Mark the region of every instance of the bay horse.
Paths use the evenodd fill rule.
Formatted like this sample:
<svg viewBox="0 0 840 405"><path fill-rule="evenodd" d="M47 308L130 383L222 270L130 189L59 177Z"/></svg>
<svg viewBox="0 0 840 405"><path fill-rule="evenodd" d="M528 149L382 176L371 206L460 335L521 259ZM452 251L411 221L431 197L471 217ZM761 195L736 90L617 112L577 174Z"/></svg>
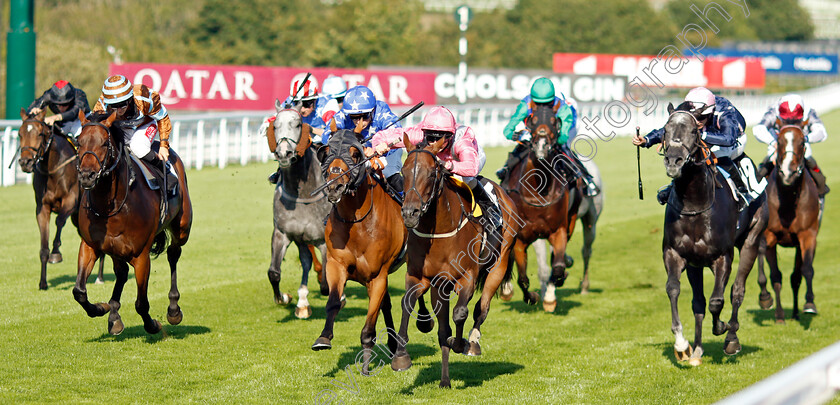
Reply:
<svg viewBox="0 0 840 405"><path fill-rule="evenodd" d="M176 197L168 197L166 214L161 219L161 193L169 192L151 189L143 177L137 162L128 156L126 133L114 123L116 114L93 112L88 120L81 113L82 130L78 138L79 147L77 164L80 184L83 189L79 213L79 229L81 240L79 251L77 280L73 292L74 297L90 317L97 317L109 312L108 330L113 336L123 332L124 326L119 313L121 295L128 276L128 263L134 268L137 287L136 310L143 320L145 332L156 335L162 328L161 323L150 316L147 290L150 273L151 254L158 255L165 249L171 272L171 287L168 295L170 302L167 313L167 321L173 325L180 324L183 315L178 303L180 296L177 286L177 265L183 246L188 240L192 222L192 211L183 162L174 151L170 150L169 161L175 169L178 179ZM110 301L93 304L88 301L86 283L95 259L102 254L108 254L113 259L116 281Z"/></svg>
<svg viewBox="0 0 840 405"><path fill-rule="evenodd" d="M793 295L792 319L799 319L798 292L804 275L806 283L805 303L802 311L807 314L817 314L812 285L814 271L813 266L818 232L820 227L820 202L817 185L808 170L804 170L805 135L801 127L793 125L782 126L780 121L780 128L777 139L775 168L768 176L768 186L766 191L769 205L769 221L764 236L766 243L766 259L770 269L770 276L775 294L775 318L777 323L784 323L784 314L780 297L782 276L778 266L776 249L778 245L785 247L796 247L794 270L790 278ZM761 288L760 303L762 308L769 309L773 302L766 288L767 281L764 274L762 261L759 257L759 284Z"/></svg>
<svg viewBox="0 0 840 405"><path fill-rule="evenodd" d="M457 353L480 355L480 327L487 317L491 300L502 281L510 276L511 264L509 258L518 231L522 226L522 220L516 215L514 203L497 184L493 184L502 212L503 227L492 231L485 231L480 223L485 219L476 220L472 215L472 198L468 189L456 185L440 160L436 157L443 145L429 145L424 141L409 151L402 169L405 193L402 214L405 224L411 231L408 236L406 291L402 304L402 314L397 349L391 363L392 370L401 371L411 368L411 359L406 349L409 318L417 301L427 290L431 289L431 303L438 321L438 342L442 350L441 387L450 388L449 357L450 349ZM467 342L463 337L464 325L468 316L468 304L477 288L482 293L474 309L474 325ZM449 301L454 299L454 293L459 295L451 316L456 328L453 336L449 320ZM412 145L406 134L403 145Z"/></svg>
<svg viewBox="0 0 840 405"><path fill-rule="evenodd" d="M18 132L20 148L20 155L18 162L23 172L33 174L33 184L36 206L36 218L39 228L41 245L39 253L41 268L39 289L44 290L48 289L46 277L47 271L47 263L60 263L63 259L59 249L61 245L61 232L69 217L75 226L78 221L78 205L79 189L75 164L76 152L75 147L57 126L49 125L44 121L46 110L36 115L27 114L22 107L20 112L22 123ZM56 229L51 252L49 248L49 222L52 212L57 214L55 222ZM97 285L103 283L103 270L104 262L100 261L99 275L96 280Z"/></svg>
<svg viewBox="0 0 840 405"><path fill-rule="evenodd" d="M302 269L301 283L298 290L298 301L295 311L295 317L302 319L310 318L312 312L308 299L308 281L309 271L315 258L309 245L315 245L321 253L321 258L326 258L326 249L323 220L329 212L331 206L323 192L313 197L309 194L324 182L320 169L320 163L311 145L309 125L304 123L298 110L284 108L277 99L275 105L276 113L266 132L269 147L279 163L280 176L275 188L273 207L273 232L271 246L271 260L268 272L268 277L274 293L274 299L277 304L288 304L291 300L290 295L280 291L281 265L287 249L292 241L297 245ZM316 265L321 294L327 295L328 291L321 267Z"/></svg>
<svg viewBox="0 0 840 405"><path fill-rule="evenodd" d="M720 335L727 332L724 345L724 354L735 355L742 349L736 333L739 329L738 310L743 302L746 279L755 261L762 235L767 226L768 214L766 198L763 194L741 212L723 175L717 170L708 147L700 137L697 118L688 111L689 103L683 103L675 110L672 104L668 105L669 116L663 138L664 163L667 175L674 179L664 218L663 259L667 275L666 291L671 305L672 331L675 336L675 354L678 361L688 360L690 365L695 366L702 364L702 327L706 306L703 285L703 268L709 266L714 276L714 285L709 302L709 310L713 318L713 335ZM680 292L680 276L685 269L693 292L692 306L695 320L695 333L694 348L684 337L678 311L678 299ZM724 303L723 294L730 275L735 247L739 248L739 266L731 289L732 313L728 325L719 319Z"/></svg>
<svg viewBox="0 0 840 405"><path fill-rule="evenodd" d="M521 163L511 170L511 175L501 185L513 201L525 225L517 234L517 241L513 250L518 272L518 284L523 293L525 302L534 306L539 300L539 294L529 291L530 284L527 272L527 249L535 240L547 238L551 246L551 272L547 279L551 286L562 286L568 274L565 260L567 243L573 232L581 203L582 189L582 179L570 184L562 170L572 164L556 145L558 131L556 113L560 106L560 102L553 106L531 102L532 114L526 118L525 123L532 135L529 154ZM547 299L544 303L544 309L551 313L556 307L556 299ZM587 227L594 233L594 222L590 222ZM594 239L592 232L589 245L584 244L585 251ZM587 264L589 255L585 255ZM577 190L573 194L570 189ZM587 216L587 222L592 217Z"/></svg>
<svg viewBox="0 0 840 405"><path fill-rule="evenodd" d="M359 165L364 157L363 147L352 130L339 130L330 137L328 144L318 152L325 167L327 181L333 181L326 189L327 198L332 205L325 231L326 249L325 273L329 291L325 325L320 335L312 346L312 350L330 349L335 318L342 305L341 301L346 281L353 280L366 287L369 299L367 315L361 333L363 352L362 374L368 375L372 349L376 336L376 322L381 309L388 332L388 349L393 353L396 349L396 344L387 277L402 264L407 231L402 222L399 203L390 197L381 181L374 178L370 169Z"/></svg>

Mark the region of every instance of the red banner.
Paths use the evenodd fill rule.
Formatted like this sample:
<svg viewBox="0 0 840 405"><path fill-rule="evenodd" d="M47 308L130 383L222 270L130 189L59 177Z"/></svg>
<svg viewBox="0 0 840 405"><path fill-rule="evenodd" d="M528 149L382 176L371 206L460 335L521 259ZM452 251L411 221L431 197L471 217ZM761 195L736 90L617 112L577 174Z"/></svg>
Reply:
<svg viewBox="0 0 840 405"><path fill-rule="evenodd" d="M409 106L421 101L431 104L435 102L434 82L436 74L432 72L322 68L308 68L240 66L184 65L139 63L111 64L109 68L110 74L122 74L134 83L142 83L160 92L163 104L170 110L273 110L275 99L283 100L289 96L292 81L302 79L309 71L319 86L330 75L340 76L347 82L348 88L358 85L364 85L370 88L377 98L386 102L392 107Z"/></svg>
<svg viewBox="0 0 840 405"><path fill-rule="evenodd" d="M632 55L555 53L553 57L553 70L558 73L591 74L605 74L625 76L632 82L637 76L647 86L692 87L703 86L716 89L759 89L765 86L765 71L759 59L707 57L703 62L694 57L684 57L678 54L663 55L660 60L655 56ZM669 60L667 56L676 57Z"/></svg>

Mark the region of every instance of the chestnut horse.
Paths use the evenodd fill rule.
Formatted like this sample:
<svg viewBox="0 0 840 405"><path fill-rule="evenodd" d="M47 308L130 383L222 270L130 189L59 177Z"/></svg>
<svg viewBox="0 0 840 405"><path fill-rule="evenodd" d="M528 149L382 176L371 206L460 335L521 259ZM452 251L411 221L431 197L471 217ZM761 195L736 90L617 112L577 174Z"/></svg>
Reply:
<svg viewBox="0 0 840 405"><path fill-rule="evenodd" d="M403 301L398 346L391 363L392 369L400 371L410 368L411 360L406 348L409 317L418 298L431 287L431 302L438 320L438 341L442 351L442 367L440 387L450 387L449 368L449 353L451 349L458 353L477 355L481 353L479 342L481 325L486 319L492 297L504 279L510 276L510 252L523 221L516 216L514 204L498 185L493 184L503 216L503 226L491 232L483 232L482 219L476 220L472 215L472 198L469 191L454 184L449 173L437 158L441 145L432 146L422 142L408 152L402 171L405 182L405 199L401 212L406 226L411 229L408 238L406 293ZM474 308L474 325L467 342L463 337L464 325L468 316L468 304L476 289L481 290L481 297ZM457 292L458 296L452 315L456 330L453 336L449 320L449 302ZM404 145L412 145L406 134L403 139Z"/></svg>
<svg viewBox="0 0 840 405"><path fill-rule="evenodd" d="M352 130L339 130L330 137L329 142L318 154L326 168L327 180L333 182L326 188L328 200L333 204L325 230L327 250L325 268L329 294L326 310L326 322L323 330L311 348L317 350L330 349L335 318L342 305L341 298L347 280L353 280L366 287L369 299L367 316L361 333L361 341L363 348L363 361L362 372L367 375L372 348L375 343L377 318L381 309L388 332L388 347L392 354L396 348L395 335L387 277L401 265L407 233L400 216L400 205L388 195L381 181L375 179L368 169L358 164L364 159L363 147Z"/></svg>
<svg viewBox="0 0 840 405"><path fill-rule="evenodd" d="M551 273L547 281L555 286L562 286L568 274L565 261L567 242L573 232L582 195L580 179L570 186L577 191L571 194L569 182L564 176L562 167L571 164L566 156L558 150L556 143L558 132L556 113L560 103L552 107L547 105L537 105L531 102L532 115L527 118L525 122L532 135L528 157L520 164L513 168L509 177L502 185L514 203L525 224L517 236L517 241L513 250L518 272L518 283L524 295L525 302L534 306L539 300L539 294L529 291L530 283L527 274L527 247L537 240L547 238L551 246ZM556 306L556 300L544 302L545 311L552 312Z"/></svg>
<svg viewBox="0 0 840 405"><path fill-rule="evenodd" d="M20 147L19 165L24 173L33 173L33 187L35 192L36 210L36 218L40 232L41 247L40 251L41 273L39 288L45 291L48 287L46 277L47 263L58 263L64 260L59 250L61 243L61 232L69 216L75 226L78 220L78 202L79 190L75 163L76 151L70 140L56 127L44 123L45 110L36 115L28 115L23 107L20 112L22 121L18 134ZM49 222L51 213L56 213L56 232L51 253L49 247ZM104 262L100 261L99 274L95 283L101 284L103 280L103 268Z"/></svg>
<svg viewBox="0 0 840 405"><path fill-rule="evenodd" d="M298 289L298 301L295 311L295 317L302 319L310 318L312 312L308 299L308 281L309 271L316 259L311 246L315 245L320 250L322 259L326 257L323 220L331 206L322 192L313 197L309 194L324 182L320 169L320 163L311 145L309 125L303 123L300 113L295 109L285 109L277 99L275 104L276 110L275 119L269 124L266 133L269 146L279 163L280 176L274 193L273 216L274 231L272 235L271 250L272 255L268 275L274 294L274 299L277 304L286 304L292 301L290 295L280 291L281 265L287 249L292 241L297 245L302 269L301 283ZM323 295L329 294L320 264L316 263L315 269L321 286L320 290Z"/></svg>
<svg viewBox="0 0 840 405"><path fill-rule="evenodd" d="M784 323L784 313L780 298L782 275L778 268L776 245L796 248L795 264L790 279L793 296L792 319L799 319L798 292L804 275L806 283L805 303L802 312L809 314L817 314L812 286L814 271L813 266L818 232L820 227L820 200L816 183L808 171L804 169L805 136L801 128L793 125L780 126L777 139L775 168L768 176L767 194L769 203L769 222L764 235L766 242L766 259L770 269L770 276L776 299L775 317L777 323ZM763 268L763 262L759 259L759 284L761 288L760 301L762 308L769 309L772 303L766 284Z"/></svg>
<svg viewBox="0 0 840 405"><path fill-rule="evenodd" d="M731 355L738 353L741 347L736 333L739 329L738 312L745 294L745 282L757 256L761 237L767 225L768 215L766 197L762 194L745 209L739 212L738 205L722 174L715 167L708 147L701 139L696 117L690 113L686 101L675 110L672 104L668 106L669 117L663 138L664 162L667 175L674 179L664 218L663 259L667 274L666 292L670 300L672 320L671 330L675 336L674 350L678 361L688 360L691 366L700 365L703 353L702 340L702 325L706 307L703 284L703 267L710 267L714 276L714 285L709 302L709 310L713 318L713 334L720 335L728 331L724 345L724 354ZM692 306L695 320L695 336L694 349L684 337L678 311L678 299L680 292L680 277L685 269L693 292ZM719 319L724 303L724 291L730 275L735 247L739 249L739 266L731 289L732 313L728 325Z"/></svg>
<svg viewBox="0 0 840 405"><path fill-rule="evenodd" d="M147 292L152 254L158 255L166 248L171 274L167 319L172 326L180 323L183 315L178 304L180 294L177 288L177 275L176 268L183 246L188 239L192 222L192 212L183 161L171 150L169 160L175 169L178 179L178 194L168 198L165 216L161 219L161 191L151 189L141 174L136 162L128 156L126 134L114 122L116 114L93 113L89 121L81 114L82 130L79 136L78 164L79 182L83 189L79 214L79 229L82 240L79 248L78 273L73 295L90 317L102 316L110 311L107 330L114 335L121 333L124 326L119 314L121 292L128 277L128 263L134 268L137 287L136 310L142 317L146 333L157 334L162 328L161 323L150 316ZM116 281L110 302L93 304L87 300L86 281L96 258L106 253L113 259ZM170 240L167 248L167 232Z"/></svg>

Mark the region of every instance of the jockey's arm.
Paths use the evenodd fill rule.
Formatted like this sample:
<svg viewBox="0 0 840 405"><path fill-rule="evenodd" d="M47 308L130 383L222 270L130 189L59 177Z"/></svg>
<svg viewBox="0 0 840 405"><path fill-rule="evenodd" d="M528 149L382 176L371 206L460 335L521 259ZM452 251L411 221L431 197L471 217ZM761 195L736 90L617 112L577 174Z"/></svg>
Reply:
<svg viewBox="0 0 840 405"><path fill-rule="evenodd" d="M509 122L505 127L503 131L504 136L509 140L512 140L517 124L521 123L527 116L529 107L524 101L521 101L517 107Z"/></svg>
<svg viewBox="0 0 840 405"><path fill-rule="evenodd" d="M660 128L652 131L642 138L644 140L644 144L638 145L647 148L649 148L654 145L662 142L662 138L664 134L664 128Z"/></svg>
<svg viewBox="0 0 840 405"><path fill-rule="evenodd" d="M27 114L36 114L44 109L48 104L46 101L47 97L48 97L49 89L44 92L41 96L37 98L31 103L27 109ZM38 111L32 111L36 109Z"/></svg>
<svg viewBox="0 0 840 405"><path fill-rule="evenodd" d="M719 128L715 128L714 125L707 125L702 134L702 138L707 144L725 147L730 147L736 144L737 140L741 134L740 124L736 117L732 114L724 113L718 118Z"/></svg>
<svg viewBox="0 0 840 405"><path fill-rule="evenodd" d="M776 117L775 110L772 106L763 116L759 124L753 127L753 135L758 141L766 144L770 144L776 141Z"/></svg>
<svg viewBox="0 0 840 405"><path fill-rule="evenodd" d="M557 142L558 144L563 145L568 142L570 132L574 127L576 123L576 113L571 106L563 102L563 104L557 112L557 117L561 125Z"/></svg>
<svg viewBox="0 0 840 405"><path fill-rule="evenodd" d="M805 126L806 138L807 143L816 143L824 141L827 137L827 132L825 127L821 120L813 109L811 109L808 116L807 121L807 125Z"/></svg>
<svg viewBox="0 0 840 405"><path fill-rule="evenodd" d="M61 121L69 122L73 121L78 120L79 111L82 111L86 114L90 112L90 107L89 107L86 95L83 91L76 89L75 94L74 102L73 106L63 113L61 113Z"/></svg>
<svg viewBox="0 0 840 405"><path fill-rule="evenodd" d="M465 177L474 177L478 174L480 169L479 164L479 158L475 136L471 128L468 128L464 134L456 141L453 138L452 153L452 159L448 161L445 165L452 173Z"/></svg>

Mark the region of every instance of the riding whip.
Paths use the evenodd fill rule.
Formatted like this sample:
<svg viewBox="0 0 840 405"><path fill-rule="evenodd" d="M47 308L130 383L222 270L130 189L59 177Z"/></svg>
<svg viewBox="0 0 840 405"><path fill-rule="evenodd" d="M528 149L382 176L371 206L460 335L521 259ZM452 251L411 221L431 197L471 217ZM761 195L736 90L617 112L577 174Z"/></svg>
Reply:
<svg viewBox="0 0 840 405"><path fill-rule="evenodd" d="M319 193L328 186L340 178L366 163L379 155L375 154L364 159L351 167L333 179L326 182L311 192L309 196L313 196L318 193ZM408 116L424 105L424 101L420 101L414 106L408 110L391 123L382 129L383 130L387 129ZM388 144L389 148L400 142L402 140L398 140L390 144ZM363 139L362 143L367 142L373 135Z"/></svg>
<svg viewBox="0 0 840 405"><path fill-rule="evenodd" d="M640 147L641 146L637 145L637 163L638 179L638 183L639 199L643 201L643 186L641 177L640 162ZM640 129L637 125L636 130L636 135L637 137L641 136L639 131Z"/></svg>
<svg viewBox="0 0 840 405"><path fill-rule="evenodd" d="M308 80L311 75L311 72L307 72L306 76L305 77L301 82L299 86L295 92L292 96L293 99L297 97L298 93L302 90L305 84Z"/></svg>

